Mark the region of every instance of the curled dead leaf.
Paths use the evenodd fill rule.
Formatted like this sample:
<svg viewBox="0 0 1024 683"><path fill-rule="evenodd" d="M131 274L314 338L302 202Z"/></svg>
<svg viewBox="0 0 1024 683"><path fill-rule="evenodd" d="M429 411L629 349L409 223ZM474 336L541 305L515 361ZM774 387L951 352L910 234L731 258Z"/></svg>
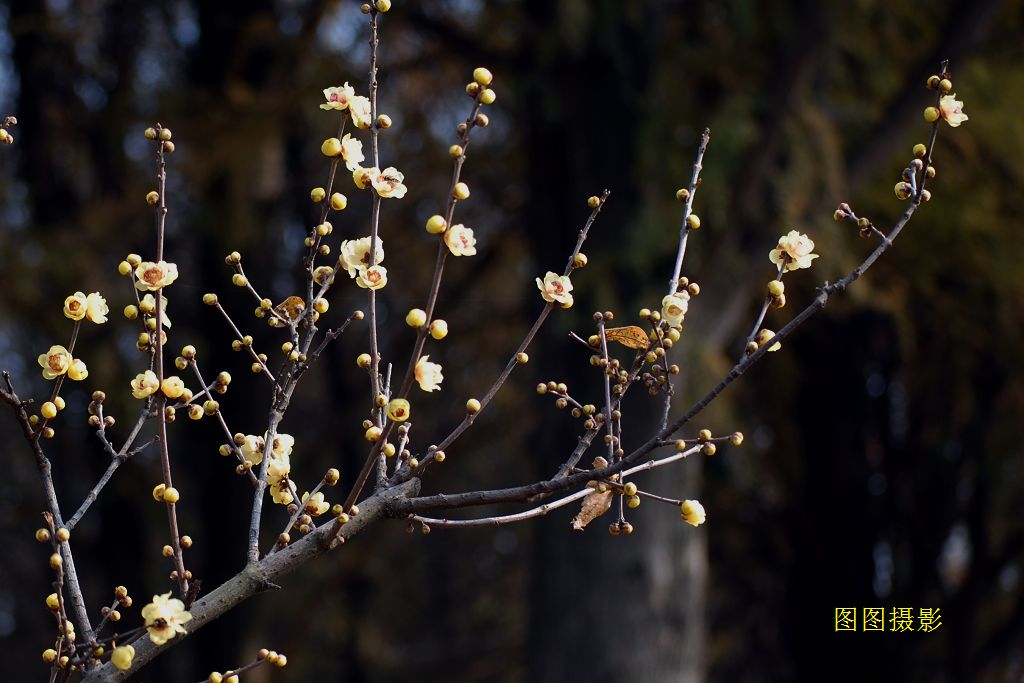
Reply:
<svg viewBox="0 0 1024 683"><path fill-rule="evenodd" d="M305 309L305 302L301 297L292 295L279 304L275 309L280 315L285 316L292 320L296 320L301 316Z"/></svg>
<svg viewBox="0 0 1024 683"><path fill-rule="evenodd" d="M632 349L641 349L645 350L649 348L649 338L642 328L635 326L625 326L627 327L609 328L605 329L605 335L608 341L613 341Z"/></svg>
<svg viewBox="0 0 1024 683"><path fill-rule="evenodd" d="M573 519L571 523L574 530L582 530L591 522L602 515L610 509L612 497L612 491L607 490L603 492L593 491L584 497L581 510Z"/></svg>

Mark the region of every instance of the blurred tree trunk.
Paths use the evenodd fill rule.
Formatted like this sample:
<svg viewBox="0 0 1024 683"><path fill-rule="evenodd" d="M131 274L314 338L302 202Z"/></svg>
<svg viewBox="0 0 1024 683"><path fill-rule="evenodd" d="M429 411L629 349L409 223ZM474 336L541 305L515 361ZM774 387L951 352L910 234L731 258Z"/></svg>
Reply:
<svg viewBox="0 0 1024 683"><path fill-rule="evenodd" d="M617 518L615 508L581 534L553 519L539 525L531 600L530 680L548 682L582 679L595 682L637 680L654 683L704 680L705 660L703 655L707 557L703 533L684 526L674 512L649 504L627 516L637 529L632 537L611 538L605 529ZM593 146L592 140L607 140L609 127L640 126L651 103L649 62L657 39L657 13L625 3L526 2L533 40L524 74L530 74L522 100L531 104L521 119L527 124L528 160L531 181L528 225L538 226L532 236L542 272L571 249L584 214L584 198L611 186L615 191L588 242L587 253L601 252L601 279L614 279L625 267L615 256L627 225L637 216L639 189L629 171L636 161L632 144ZM658 475L667 491L696 491L701 471L690 464ZM551 375L576 387L594 382L589 366L582 362L549 368ZM592 294L581 292L571 318L578 331L589 329ZM650 419L647 424L631 423L626 433L640 436L657 428ZM542 464L549 475L559 464L553 458ZM566 444L567 434L552 441ZM627 298L616 303L633 305Z"/></svg>

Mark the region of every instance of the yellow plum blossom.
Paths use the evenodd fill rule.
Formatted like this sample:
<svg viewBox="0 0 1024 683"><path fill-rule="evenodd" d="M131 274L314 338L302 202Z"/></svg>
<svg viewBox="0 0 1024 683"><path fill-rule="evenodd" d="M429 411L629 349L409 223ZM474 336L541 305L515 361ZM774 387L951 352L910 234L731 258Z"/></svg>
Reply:
<svg viewBox="0 0 1024 683"><path fill-rule="evenodd" d="M164 296L161 299L161 325L168 328L171 328L171 322L166 312L168 301L168 297ZM142 297L141 302L144 311L155 311L156 307L156 302L155 298L152 294L148 293Z"/></svg>
<svg viewBox="0 0 1024 683"><path fill-rule="evenodd" d="M378 290L386 286L387 282L387 271L385 267L381 266L373 266L365 268L359 268L355 283L360 287L366 289Z"/></svg>
<svg viewBox="0 0 1024 683"><path fill-rule="evenodd" d="M968 120L968 117L962 110L964 103L955 99L957 94L951 93L940 98L939 107L939 112L942 118L952 127L957 127L963 122Z"/></svg>
<svg viewBox="0 0 1024 683"><path fill-rule="evenodd" d="M794 230L779 238L777 247L770 252L769 257L773 264L784 267L784 273L799 269L809 268L813 259L818 258L819 255L811 253L814 248L814 242L806 235Z"/></svg>
<svg viewBox="0 0 1024 683"><path fill-rule="evenodd" d="M161 390L168 398L175 399L179 398L185 393L185 385L182 379L177 376L165 377L161 386Z"/></svg>
<svg viewBox="0 0 1024 683"><path fill-rule="evenodd" d="M318 492L311 497L309 493L305 492L301 498L301 502L303 506L303 511L312 516L319 516L324 514L331 508L330 504L325 501L323 492Z"/></svg>
<svg viewBox="0 0 1024 683"><path fill-rule="evenodd" d="M349 101L349 111L354 125L359 128L364 129L368 128L371 122L371 107L370 100L364 96L352 96Z"/></svg>
<svg viewBox="0 0 1024 683"><path fill-rule="evenodd" d="M344 110L348 108L351 100L354 96L354 90L347 82L342 86L329 87L322 90L327 102L319 105L322 110Z"/></svg>
<svg viewBox="0 0 1024 683"><path fill-rule="evenodd" d="M573 298L571 292L573 288L572 284L568 276L560 276L554 272L548 271L543 280L536 278L536 283L541 292L542 297L545 301L561 303L565 308L571 306L573 302Z"/></svg>
<svg viewBox="0 0 1024 683"><path fill-rule="evenodd" d="M373 179L381 172L375 167L369 167L365 168L356 166L352 171L353 181L357 188L362 189L367 189L372 185Z"/></svg>
<svg viewBox="0 0 1024 683"><path fill-rule="evenodd" d="M80 321L85 317L87 308L87 297L84 292L79 291L67 297L64 302L64 307L63 311L65 316L70 319L76 321Z"/></svg>
<svg viewBox="0 0 1024 683"><path fill-rule="evenodd" d="M359 164L364 160L364 155L362 149L362 143L358 139L352 138L351 134L345 134L341 141L342 149L341 155L348 170L353 172L360 168Z"/></svg>
<svg viewBox="0 0 1024 683"><path fill-rule="evenodd" d="M139 399L143 399L155 393L160 387L159 381L156 374L153 371L147 370L143 373L139 373L131 382L132 393L135 398Z"/></svg>
<svg viewBox="0 0 1024 683"><path fill-rule="evenodd" d="M662 303L662 318L672 327L678 327L682 324L684 317L688 310L689 293L684 290L673 295L668 295L663 298Z"/></svg>
<svg viewBox="0 0 1024 683"><path fill-rule="evenodd" d="M135 274L137 279L136 288L142 291L154 291L171 284L177 279L178 273L176 264L163 261L157 262L142 262L136 267Z"/></svg>
<svg viewBox="0 0 1024 683"><path fill-rule="evenodd" d="M90 321L97 324L101 324L107 321L107 315L109 312L109 308L104 297L97 292L94 292L87 295L87 303L85 316Z"/></svg>
<svg viewBox="0 0 1024 683"><path fill-rule="evenodd" d="M42 374L45 379L52 380L68 371L73 359L71 355L66 348L60 345L52 345L47 353L39 355L37 361L42 368Z"/></svg>
<svg viewBox="0 0 1024 683"><path fill-rule="evenodd" d="M457 224L450 227L444 234L444 240L451 253L455 256L476 255L476 250L475 246L476 242L473 230L461 224Z"/></svg>
<svg viewBox="0 0 1024 683"><path fill-rule="evenodd" d="M286 455L279 457L272 457L268 465L267 472L267 482L274 502L283 505L287 505L293 502L294 497L290 489L289 475L290 473L290 458Z"/></svg>
<svg viewBox="0 0 1024 683"><path fill-rule="evenodd" d="M272 453L274 457L286 457L291 455L295 442L294 437L288 434L278 432L275 436L272 448Z"/></svg>
<svg viewBox="0 0 1024 683"><path fill-rule="evenodd" d="M67 374L70 379L76 381L81 381L87 378L89 374L86 364L80 359L73 359L68 369Z"/></svg>
<svg viewBox="0 0 1024 683"><path fill-rule="evenodd" d="M414 373L415 379L423 391L431 392L440 390L440 385L443 381L442 366L437 363L429 362L429 355L423 355L417 362L415 366Z"/></svg>
<svg viewBox="0 0 1024 683"><path fill-rule="evenodd" d="M394 167L388 167L379 173L371 177L371 183L377 194L383 198L401 198L405 196L407 189L403 183L404 175Z"/></svg>
<svg viewBox="0 0 1024 683"><path fill-rule="evenodd" d="M155 645L161 645L172 639L178 634L183 634L187 632L183 625L192 619L191 613L185 610L184 604L180 599L170 598L171 592L161 595L155 595L152 602L144 607L141 613L151 640Z"/></svg>
<svg viewBox="0 0 1024 683"><path fill-rule="evenodd" d="M411 406L408 400L400 398L394 398L387 405L387 415L390 420L394 422L402 422L407 421L411 413Z"/></svg>
<svg viewBox="0 0 1024 683"><path fill-rule="evenodd" d="M262 463L265 446L265 440L255 435L245 435L243 442L240 447L240 450L244 459L248 460L254 464L258 464Z"/></svg>
<svg viewBox="0 0 1024 683"><path fill-rule="evenodd" d="M135 649L132 645L123 645L115 648L111 654L111 661L115 667L119 670L125 671L131 668L132 662L136 654Z"/></svg>
<svg viewBox="0 0 1024 683"><path fill-rule="evenodd" d="M703 506L698 500L684 500L680 506L681 514L683 521L695 527L704 523L706 519L706 514Z"/></svg>
<svg viewBox="0 0 1024 683"><path fill-rule="evenodd" d="M382 262L384 255L382 240L378 238L375 247L375 255L373 263L369 264L370 258L371 237L367 236L359 239L342 241L339 251L339 267L345 269L351 278L355 278L359 273L360 269L370 265L377 265Z"/></svg>

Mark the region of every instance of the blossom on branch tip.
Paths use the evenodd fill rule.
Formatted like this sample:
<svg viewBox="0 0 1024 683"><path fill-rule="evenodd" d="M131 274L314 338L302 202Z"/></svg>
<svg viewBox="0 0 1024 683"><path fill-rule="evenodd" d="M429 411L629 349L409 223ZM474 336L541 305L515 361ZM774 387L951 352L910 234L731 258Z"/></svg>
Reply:
<svg viewBox="0 0 1024 683"><path fill-rule="evenodd" d="M131 382L132 393L135 398L139 399L143 399L155 393L160 387L159 381L156 374L153 371L148 370L137 375Z"/></svg>
<svg viewBox="0 0 1024 683"><path fill-rule="evenodd" d="M952 127L957 127L963 122L968 120L968 117L962 110L964 102L955 99L955 93L951 93L940 98L939 105L939 112L942 118Z"/></svg>
<svg viewBox="0 0 1024 683"><path fill-rule="evenodd" d="M672 327L678 327L682 324L684 317L688 310L689 293L684 290L673 295L668 295L663 298L662 303L662 318Z"/></svg>
<svg viewBox="0 0 1024 683"><path fill-rule="evenodd" d="M368 128L371 122L371 104L369 98L362 96L352 96L349 101L349 111L354 125L359 128L364 129Z"/></svg>
<svg viewBox="0 0 1024 683"><path fill-rule="evenodd" d="M809 268L813 259L818 258L819 255L811 253L814 248L814 242L806 235L794 230L779 238L778 245L769 254L770 261L775 265L784 267L784 271L788 272L799 269Z"/></svg>
<svg viewBox="0 0 1024 683"><path fill-rule="evenodd" d="M184 602L175 598L170 598L171 592L161 595L155 595L152 602L144 607L141 613L151 641L157 645L161 645L172 639L178 634L185 634L187 630L182 626L193 618L191 613L185 610Z"/></svg>
<svg viewBox="0 0 1024 683"><path fill-rule="evenodd" d="M377 194L383 198L401 198L405 196L407 189L403 183L404 175L394 167L388 167L371 177L371 183Z"/></svg>
<svg viewBox="0 0 1024 683"><path fill-rule="evenodd" d="M327 102L319 105L322 110L344 110L348 108L352 99L355 95L354 90L347 82L342 86L337 86L325 88L323 92Z"/></svg>
<svg viewBox="0 0 1024 683"><path fill-rule="evenodd" d="M356 278L356 283L360 288L375 290L381 289L387 285L387 270L382 266L375 266L360 268Z"/></svg>
<svg viewBox="0 0 1024 683"><path fill-rule="evenodd" d="M408 400L400 398L394 398L387 405L386 413L389 419L394 422L405 422L409 417L411 413L411 406Z"/></svg>
<svg viewBox="0 0 1024 683"><path fill-rule="evenodd" d="M325 501L323 492L318 492L311 497L309 493L305 492L301 498L301 502L303 506L303 511L312 516L319 516L324 514L330 510L330 504Z"/></svg>
<svg viewBox="0 0 1024 683"><path fill-rule="evenodd" d="M417 361L414 371L414 376L422 391L428 392L439 391L443 380L442 367L440 364L429 361L429 355L424 355Z"/></svg>
<svg viewBox="0 0 1024 683"><path fill-rule="evenodd" d="M361 269L371 265L376 266L382 262L384 255L382 240L378 238L376 242L373 263L370 263L371 236L367 236L359 239L342 241L339 251L339 267L344 268L351 278L355 278Z"/></svg>
<svg viewBox="0 0 1024 683"><path fill-rule="evenodd" d="M341 155L345 163L347 169L354 172L359 168L359 164L365 159L362 149L362 142L357 139L352 138L351 134L345 134L341 141Z"/></svg>
<svg viewBox="0 0 1024 683"><path fill-rule="evenodd" d="M703 506L698 500L684 500L680 506L681 516L684 522L696 527L702 524L706 521L706 514Z"/></svg>
<svg viewBox="0 0 1024 683"><path fill-rule="evenodd" d="M142 291L154 291L171 284L177 279L178 273L176 264L163 261L157 262L142 262L135 268L135 275L137 279L136 288Z"/></svg>
<svg viewBox="0 0 1024 683"><path fill-rule="evenodd" d="M64 307L63 311L65 316L71 320L78 321L82 320L85 316L87 308L87 298L84 292L79 291L67 297L64 302Z"/></svg>
<svg viewBox="0 0 1024 683"><path fill-rule="evenodd" d="M476 250L475 246L476 242L473 230L461 224L457 224L451 226L444 234L444 240L450 251L455 256L476 255Z"/></svg>
<svg viewBox="0 0 1024 683"><path fill-rule="evenodd" d="M67 373L73 359L71 355L66 348L60 345L52 345L47 353L38 356L37 361L42 368L42 374L45 379L52 380L61 375Z"/></svg>
<svg viewBox="0 0 1024 683"><path fill-rule="evenodd" d="M573 286L568 276L560 276L554 272L548 271L543 280L540 278L536 278L536 285L540 289L542 298L548 302L556 302L562 304L564 308L571 306L573 302L573 297L571 293Z"/></svg>

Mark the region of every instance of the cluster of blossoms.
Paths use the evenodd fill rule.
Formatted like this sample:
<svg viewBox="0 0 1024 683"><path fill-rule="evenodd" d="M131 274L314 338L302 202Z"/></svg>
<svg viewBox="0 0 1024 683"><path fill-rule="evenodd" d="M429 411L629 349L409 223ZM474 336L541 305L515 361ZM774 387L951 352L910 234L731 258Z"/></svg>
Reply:
<svg viewBox="0 0 1024 683"><path fill-rule="evenodd" d="M294 437L288 434L280 433L275 435L271 450L270 460L267 466L267 484L274 502L283 505L288 505L295 501L289 477L290 473L290 456L294 447L295 441ZM266 436L245 435L239 447L247 467L251 467L262 463L266 446Z"/></svg>
<svg viewBox="0 0 1024 683"><path fill-rule="evenodd" d="M372 260L370 255L371 245L371 237L367 236L357 239L343 241L339 250L338 265L340 269L344 269L360 288L378 290L387 285L387 271L385 267L378 265L384 260L384 249L381 239L377 239Z"/></svg>
<svg viewBox="0 0 1024 683"><path fill-rule="evenodd" d="M73 357L71 352L62 345L51 345L47 352L39 355L37 361L42 370L42 376L48 380L54 380L64 375L75 381L82 381L88 377L88 369L84 361ZM76 322L86 320L98 324L106 322L109 309L105 299L97 291L89 294L79 291L67 297L64 302L63 310L65 317Z"/></svg>

